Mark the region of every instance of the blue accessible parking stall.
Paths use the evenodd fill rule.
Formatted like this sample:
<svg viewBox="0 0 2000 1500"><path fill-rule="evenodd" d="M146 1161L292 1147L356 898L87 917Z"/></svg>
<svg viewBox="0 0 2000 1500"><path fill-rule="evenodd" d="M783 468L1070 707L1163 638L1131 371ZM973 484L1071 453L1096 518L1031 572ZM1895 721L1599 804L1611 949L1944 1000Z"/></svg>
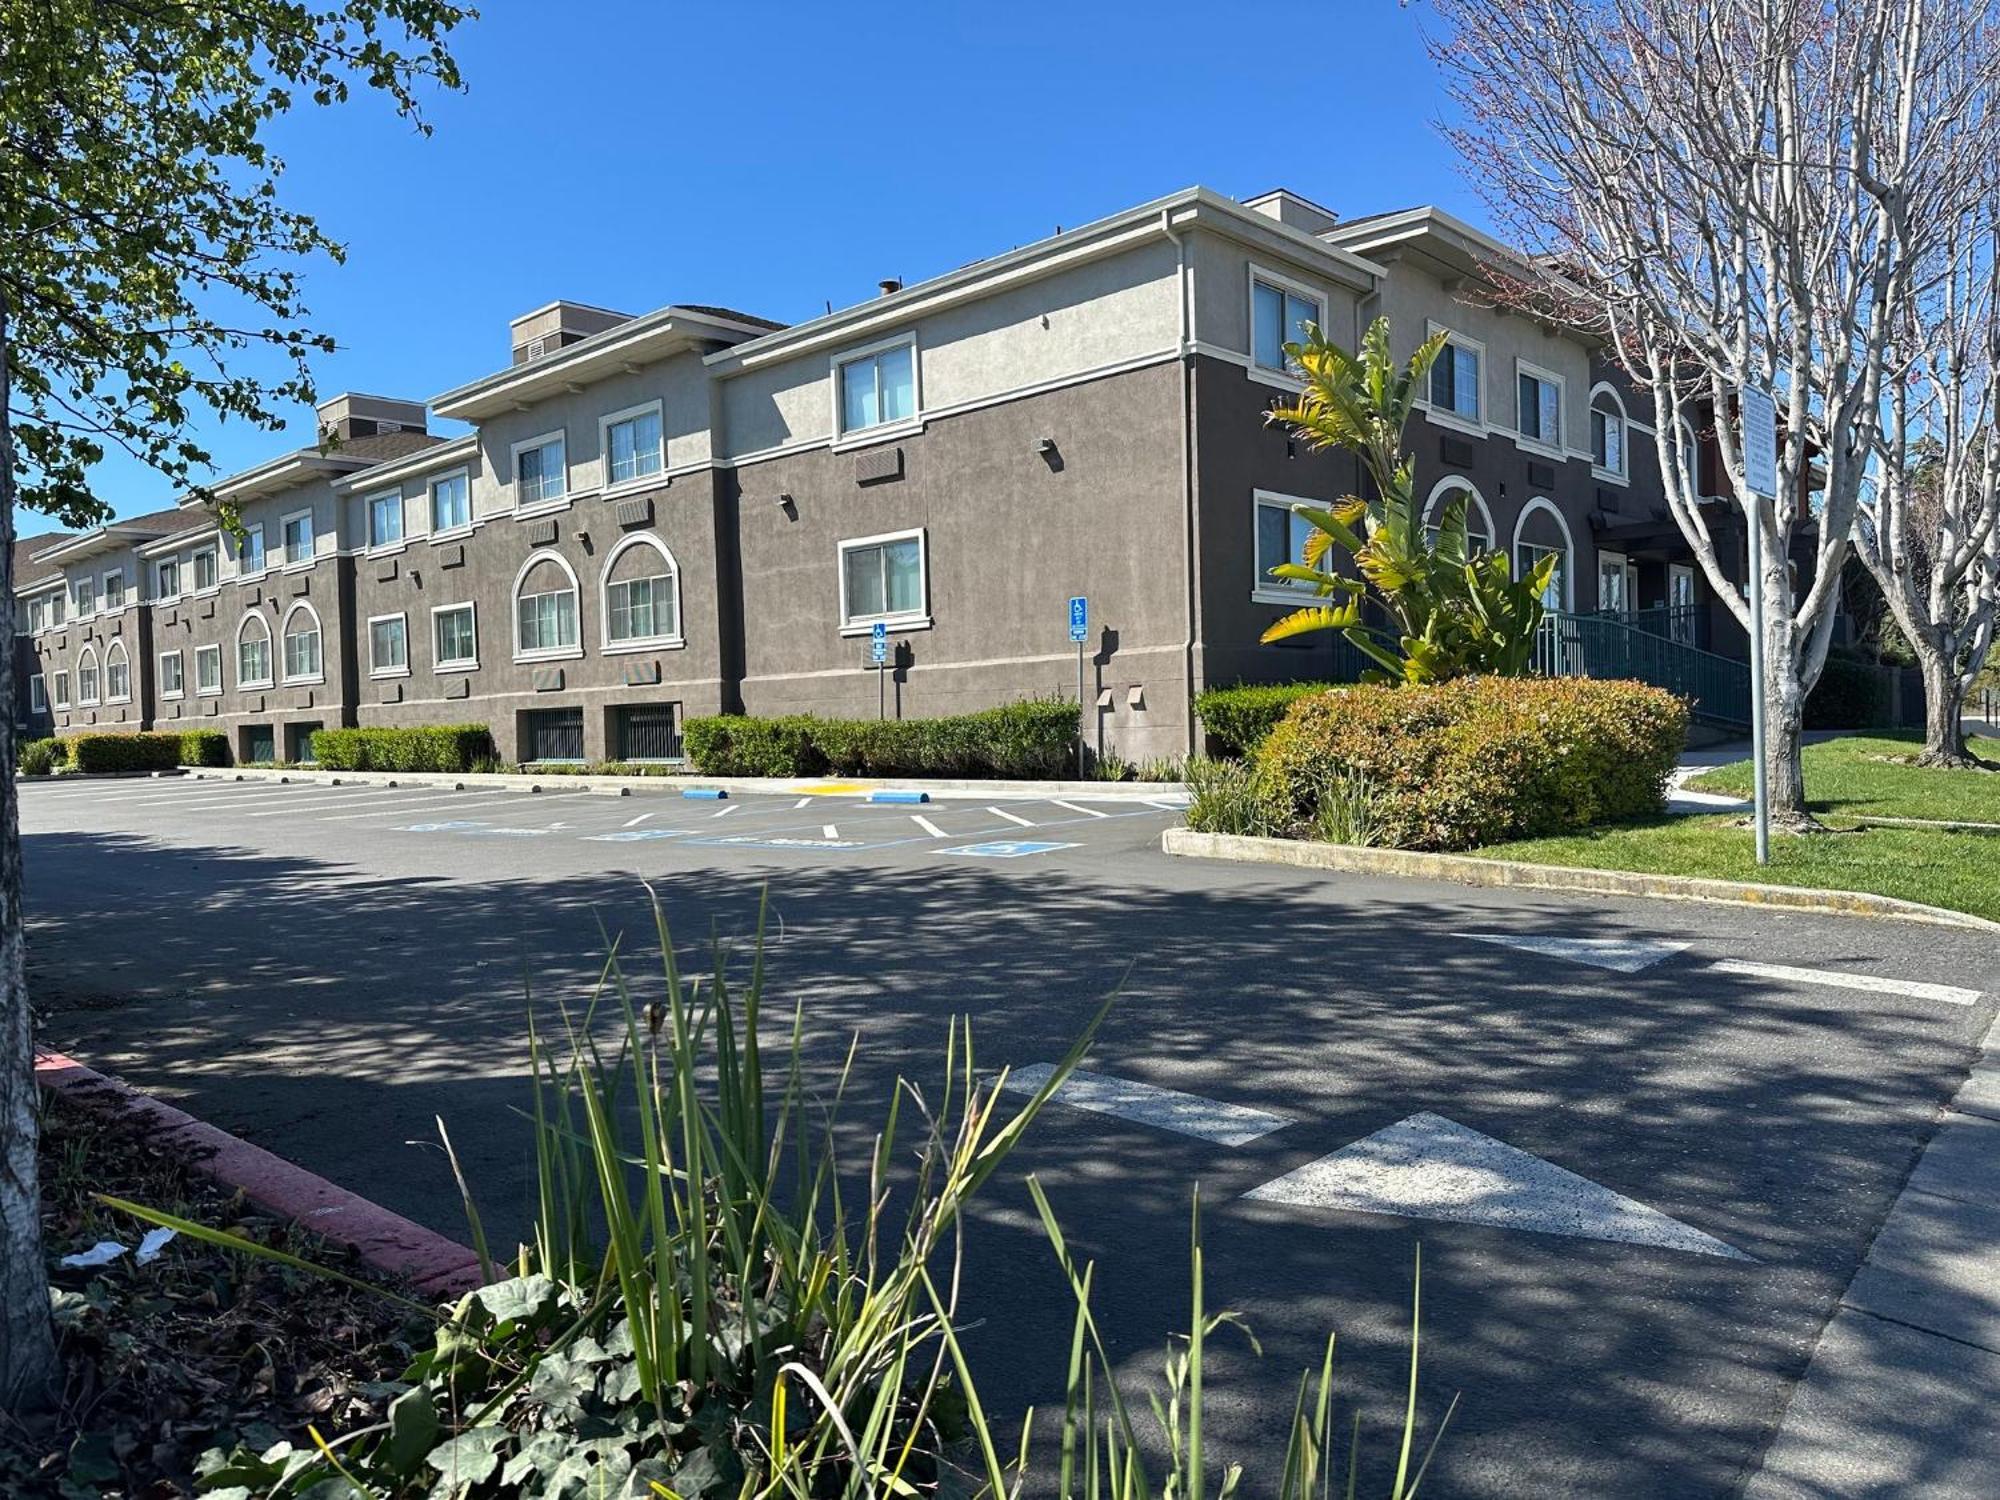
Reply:
<svg viewBox="0 0 2000 1500"><path fill-rule="evenodd" d="M996 840L955 847L938 851L943 854L978 858L1011 859L1079 847L1073 842L1024 840Z"/></svg>

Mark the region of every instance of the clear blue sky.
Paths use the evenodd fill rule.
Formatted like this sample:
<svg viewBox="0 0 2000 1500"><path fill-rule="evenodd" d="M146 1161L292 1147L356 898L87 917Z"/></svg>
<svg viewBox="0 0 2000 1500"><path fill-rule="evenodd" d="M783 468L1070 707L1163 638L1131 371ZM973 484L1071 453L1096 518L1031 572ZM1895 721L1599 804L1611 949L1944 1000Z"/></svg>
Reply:
<svg viewBox="0 0 2000 1500"><path fill-rule="evenodd" d="M349 389L422 400L506 363L508 319L560 296L637 313L677 301L725 304L790 322L868 298L885 275L915 281L1197 182L1235 197L1286 185L1347 216L1428 201L1479 221L1479 208L1430 124L1446 106L1419 36L1424 11L1378 0L1284 7L1181 3L836 4L654 3L626 0L488 0L456 44L468 90L429 102L434 135L424 139L373 100L293 115L272 137L290 166L281 190L349 247L345 265L315 262L307 273L314 322L342 346L316 367L323 395ZM233 424L200 432L225 474L312 439L309 412L280 437ZM172 503L160 481L132 463L109 459L96 475L100 494L126 515Z"/></svg>

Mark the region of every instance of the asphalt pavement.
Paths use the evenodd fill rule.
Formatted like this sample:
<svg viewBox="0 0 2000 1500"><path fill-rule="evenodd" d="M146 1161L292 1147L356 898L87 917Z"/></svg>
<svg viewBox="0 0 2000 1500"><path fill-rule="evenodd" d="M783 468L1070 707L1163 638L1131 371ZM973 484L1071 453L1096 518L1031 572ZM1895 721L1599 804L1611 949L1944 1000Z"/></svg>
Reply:
<svg viewBox="0 0 2000 1500"><path fill-rule="evenodd" d="M1906 924L1392 881L1166 858L1157 839L1179 814L1140 793L883 807L846 793L693 802L677 796L135 780L22 786L33 986L46 1041L440 1230L464 1233L433 1117L445 1118L496 1238L525 1229L533 1182L525 1125L525 1007L588 994L611 932L634 954L651 946L646 883L660 894L682 953L748 934L768 884L773 1003L804 1005L812 1057L829 1064L861 1035L847 1116L865 1126L898 1075L937 1080L950 1016L970 1016L982 1067L1052 1064L1109 991L1121 992L1086 1068L987 1192L969 1238L971 1344L990 1408L1059 1407L1071 1307L1021 1182L1038 1173L1080 1253L1098 1262L1099 1311L1120 1364L1142 1382L1185 1317L1189 1194L1201 1184L1210 1306L1239 1309L1264 1346L1225 1345L1210 1370L1213 1454L1242 1457L1271 1489L1297 1377L1338 1330L1342 1400L1363 1410L1364 1472L1384 1486L1406 1378L1412 1260L1423 1245L1423 1410L1430 1421L1461 1397L1426 1496L1731 1496L1754 1474L1827 1325L1974 1058L2000 998L1990 935ZM1842 1338L1901 1338L1899 1324L1842 1321Z"/></svg>

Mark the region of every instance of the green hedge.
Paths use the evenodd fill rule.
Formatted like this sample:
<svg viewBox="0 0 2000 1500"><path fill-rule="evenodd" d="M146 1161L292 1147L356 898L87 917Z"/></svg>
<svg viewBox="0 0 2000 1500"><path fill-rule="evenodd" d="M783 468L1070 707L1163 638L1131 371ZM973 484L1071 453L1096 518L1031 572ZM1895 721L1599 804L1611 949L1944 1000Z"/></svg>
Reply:
<svg viewBox="0 0 2000 1500"><path fill-rule="evenodd" d="M803 716L763 719L732 715L690 718L683 729L687 755L698 770L707 775L790 776L827 774L910 775L1042 779L1073 773L1078 718L1076 704L1058 699L1035 699L957 716L902 720L832 720Z"/></svg>
<svg viewBox="0 0 2000 1500"><path fill-rule="evenodd" d="M94 733L75 736L69 740L71 762L79 772L99 774L177 769L180 764L181 737L176 733Z"/></svg>
<svg viewBox="0 0 2000 1500"><path fill-rule="evenodd" d="M1317 682L1277 684L1248 684L1206 690L1195 697L1195 710L1210 741L1212 753L1222 756L1243 756L1255 751L1296 701L1305 696L1331 690L1336 684Z"/></svg>
<svg viewBox="0 0 2000 1500"><path fill-rule="evenodd" d="M494 755L489 727L481 724L397 728L355 728L319 730L312 739L315 765L323 770L465 773Z"/></svg>
<svg viewBox="0 0 2000 1500"><path fill-rule="evenodd" d="M179 744L179 763L184 766L209 768L226 766L231 763L227 733L219 730L200 729L181 731L178 736Z"/></svg>
<svg viewBox="0 0 2000 1500"><path fill-rule="evenodd" d="M1803 722L1806 729L1857 729L1891 727L1892 699L1890 669L1859 656L1830 651L1820 677L1804 704Z"/></svg>
<svg viewBox="0 0 2000 1500"><path fill-rule="evenodd" d="M1684 745L1688 707L1666 691L1635 682L1584 679L1477 677L1431 687L1361 686L1340 688L1300 699L1266 741L1257 756L1258 785L1274 826L1293 833L1310 828L1323 813L1331 779L1341 779L1345 795L1358 780L1366 786L1374 841L1405 848L1447 850L1558 833L1661 813L1668 780Z"/></svg>
<svg viewBox="0 0 2000 1500"><path fill-rule="evenodd" d="M18 751L18 769L23 776L47 776L68 765L68 742L59 738L49 737L22 741Z"/></svg>

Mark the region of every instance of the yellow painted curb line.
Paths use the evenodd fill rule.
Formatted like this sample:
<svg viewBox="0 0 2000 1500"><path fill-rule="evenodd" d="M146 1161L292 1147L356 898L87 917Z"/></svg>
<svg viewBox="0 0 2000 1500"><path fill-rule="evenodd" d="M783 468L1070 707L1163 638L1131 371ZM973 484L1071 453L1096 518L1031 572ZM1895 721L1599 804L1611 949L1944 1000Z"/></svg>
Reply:
<svg viewBox="0 0 2000 1500"><path fill-rule="evenodd" d="M873 789L878 783L846 782L837 782L803 786L794 789L803 795L826 796L846 795Z"/></svg>

